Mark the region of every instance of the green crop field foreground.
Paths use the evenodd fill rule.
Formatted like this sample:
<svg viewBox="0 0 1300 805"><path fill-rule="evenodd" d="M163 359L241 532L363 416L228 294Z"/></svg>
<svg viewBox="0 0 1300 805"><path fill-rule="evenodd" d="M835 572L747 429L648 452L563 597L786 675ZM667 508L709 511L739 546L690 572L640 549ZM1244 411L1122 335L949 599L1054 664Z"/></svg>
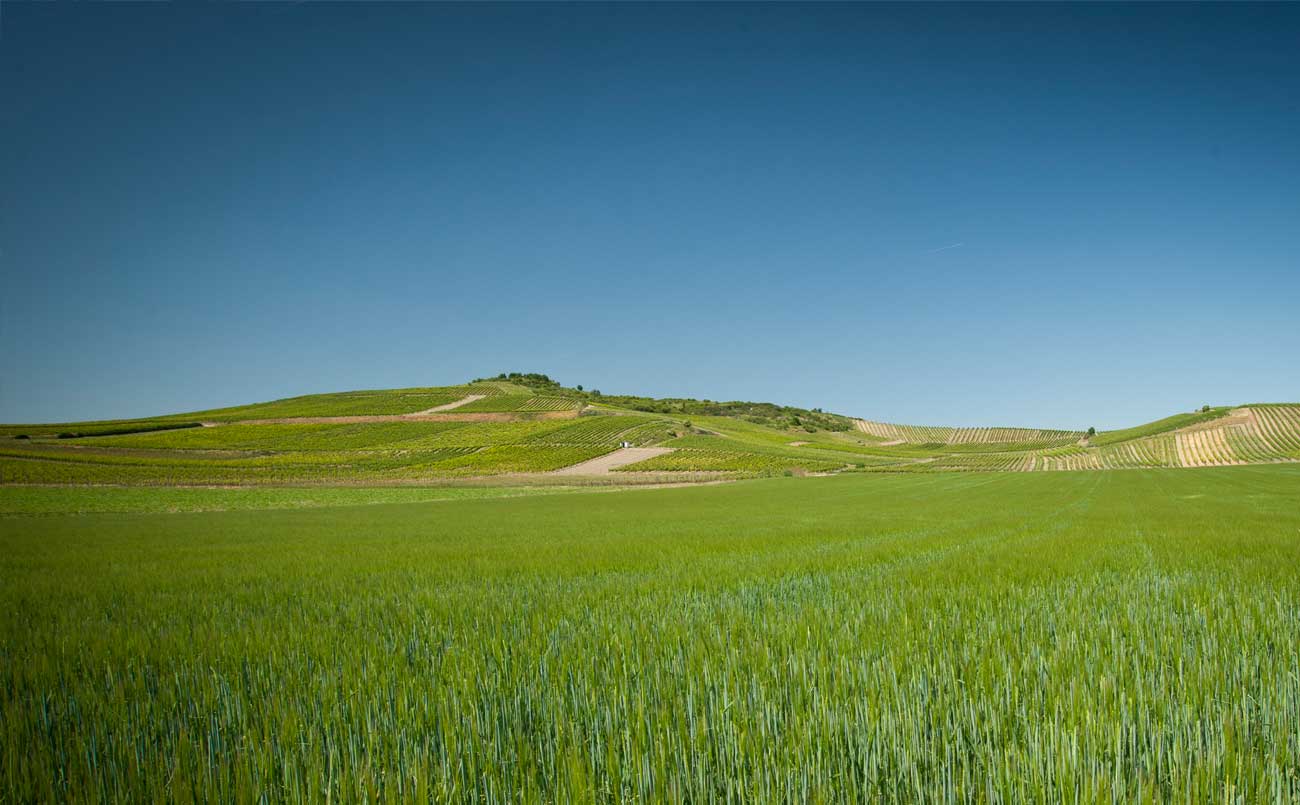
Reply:
<svg viewBox="0 0 1300 805"><path fill-rule="evenodd" d="M0 801L615 802L1297 802L1300 788L1300 465L1275 464L1227 468L1025 473L934 472L763 479L705 487L352 505L283 510L95 513L69 489L68 514L59 514L58 490L7 496L0 542Z"/></svg>

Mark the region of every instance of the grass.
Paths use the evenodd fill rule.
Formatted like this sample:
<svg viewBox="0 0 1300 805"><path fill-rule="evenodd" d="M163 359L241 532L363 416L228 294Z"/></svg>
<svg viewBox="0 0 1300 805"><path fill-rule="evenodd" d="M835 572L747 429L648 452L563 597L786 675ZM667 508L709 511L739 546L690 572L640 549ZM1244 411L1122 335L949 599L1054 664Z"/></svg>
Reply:
<svg viewBox="0 0 1300 805"><path fill-rule="evenodd" d="M720 471L770 473L796 468L814 471L827 472L841 468L845 465L844 461L835 462L823 461L806 458L794 458L755 452L678 448L674 452L664 454L618 468L618 472L675 471ZM666 444L675 445L680 440L672 440Z"/></svg>
<svg viewBox="0 0 1300 805"><path fill-rule="evenodd" d="M16 516L126 512L194 512L307 508L511 497L601 490L595 487L555 486L328 487L258 487L236 488L188 487L54 487L0 486L0 516Z"/></svg>
<svg viewBox="0 0 1300 805"><path fill-rule="evenodd" d="M0 798L7 800L615 801L1094 801L1290 802L1300 795L1300 466L1279 465L1200 470L857 476L760 480L716 487L253 512L83 514L0 518Z"/></svg>

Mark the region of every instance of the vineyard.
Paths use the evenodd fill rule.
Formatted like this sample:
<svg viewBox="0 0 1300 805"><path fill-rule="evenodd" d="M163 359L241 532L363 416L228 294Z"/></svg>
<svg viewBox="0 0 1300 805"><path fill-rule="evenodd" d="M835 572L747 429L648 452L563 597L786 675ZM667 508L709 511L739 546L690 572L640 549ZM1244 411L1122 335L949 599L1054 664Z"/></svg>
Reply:
<svg viewBox="0 0 1300 805"><path fill-rule="evenodd" d="M0 484L235 485L393 483L554 472L625 446L669 448L673 451L618 468L616 474L629 480L639 473L726 473L728 478L794 472L1029 472L1225 466L1300 461L1300 404L1271 404L1213 408L1173 416L1132 428L1088 435L1080 431L1003 427L969 428L898 425L775 406L678 400L669 405L632 397L640 408L697 411L690 416L623 409L594 394L567 389L540 375L520 375L459 385L317 395L147 419L0 427ZM835 427L814 426L822 416Z"/></svg>
<svg viewBox="0 0 1300 805"><path fill-rule="evenodd" d="M0 447L0 482L14 484L147 484L151 485L373 483L525 473L546 473L602 455L622 444L645 445L671 437L671 421L637 415L599 415L573 419L521 422L475 422L411 421L334 424L310 423L234 423L214 426L67 439L6 439Z"/></svg>
<svg viewBox="0 0 1300 805"><path fill-rule="evenodd" d="M891 438L899 442L896 446L887 441L875 443L884 451L908 446L925 448L934 454L911 462L870 467L882 471L932 471L957 470L1024 471L1102 470L1165 467L1203 467L1300 461L1300 404L1272 404L1230 408L1219 408L1193 414L1183 414L1127 430L1106 432L1091 437L1075 432L1018 429L941 429L886 425L859 419L859 429L877 439ZM946 435L950 441L941 445L935 440ZM971 437L962 433L968 430L976 431ZM972 447L981 452L967 453Z"/></svg>
<svg viewBox="0 0 1300 805"><path fill-rule="evenodd" d="M456 387L419 388L384 391L364 391L302 396L258 404L195 412L178 416L201 421L226 422L250 419L268 419L370 415L394 415L411 414L454 402L470 394L496 395L500 392L493 386L460 386Z"/></svg>
<svg viewBox="0 0 1300 805"><path fill-rule="evenodd" d="M559 397L520 395L499 395L484 398L459 407L455 410L462 413L534 412L557 411L571 410L581 406L580 401Z"/></svg>
<svg viewBox="0 0 1300 805"><path fill-rule="evenodd" d="M961 428L899 425L855 419L857 429L885 442L933 445L963 445L1014 444L1023 448L1044 447L1065 442L1076 441L1084 437L1085 433L1072 431L996 427L988 428Z"/></svg>

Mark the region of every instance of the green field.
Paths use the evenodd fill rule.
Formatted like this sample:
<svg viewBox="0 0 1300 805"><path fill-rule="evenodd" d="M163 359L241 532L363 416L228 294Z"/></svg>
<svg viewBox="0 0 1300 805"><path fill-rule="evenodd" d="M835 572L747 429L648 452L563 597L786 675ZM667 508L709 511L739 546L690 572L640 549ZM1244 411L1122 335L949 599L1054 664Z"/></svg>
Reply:
<svg viewBox="0 0 1300 805"><path fill-rule="evenodd" d="M85 490L6 490L0 540L0 799L159 801L711 801L1294 802L1300 788L1300 466L1125 471L1121 472L869 474L759 480L707 487L259 511L54 515L89 510ZM154 490L117 490L154 509ZM267 493L270 505L302 490Z"/></svg>

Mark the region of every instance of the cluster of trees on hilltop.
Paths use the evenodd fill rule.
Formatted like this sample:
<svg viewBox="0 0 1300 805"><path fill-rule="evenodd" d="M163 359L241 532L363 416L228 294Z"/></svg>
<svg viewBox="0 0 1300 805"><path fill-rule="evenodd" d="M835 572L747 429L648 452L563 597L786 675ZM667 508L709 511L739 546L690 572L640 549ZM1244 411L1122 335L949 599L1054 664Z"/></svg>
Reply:
<svg viewBox="0 0 1300 805"><path fill-rule="evenodd" d="M471 382L481 382L504 381L524 386L537 391L559 393L568 391L557 381L544 374L538 373L527 373L512 372L502 373L492 378L478 378Z"/></svg>
<svg viewBox="0 0 1300 805"><path fill-rule="evenodd" d="M521 385L542 393L564 395L643 412L682 416L722 416L733 417L755 424L778 428L800 428L811 433L817 430L842 431L852 430L854 424L850 418L825 412L819 408L805 409L762 402L733 401L725 402L687 398L667 398L661 399L630 395L604 395L598 390L585 390L582 385L565 387L544 373L508 372L489 378L480 378L474 382L503 381Z"/></svg>
<svg viewBox="0 0 1300 805"><path fill-rule="evenodd" d="M805 409L762 402L733 401L723 402L685 398L670 398L660 399L621 395L604 395L599 398L602 403L639 411L686 416L722 416L733 417L755 424L778 428L801 428L811 433L817 430L848 431L854 426L851 419L817 409Z"/></svg>

